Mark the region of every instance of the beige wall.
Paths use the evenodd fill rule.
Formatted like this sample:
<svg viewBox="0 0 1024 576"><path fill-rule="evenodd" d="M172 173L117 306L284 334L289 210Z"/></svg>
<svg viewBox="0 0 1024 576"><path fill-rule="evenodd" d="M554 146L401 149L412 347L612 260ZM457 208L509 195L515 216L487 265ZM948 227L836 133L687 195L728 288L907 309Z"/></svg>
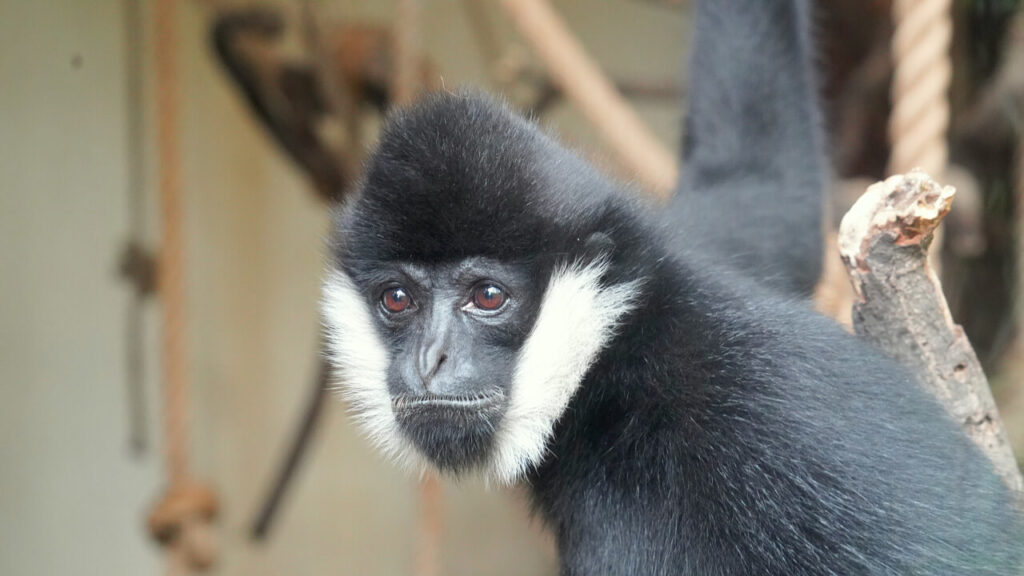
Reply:
<svg viewBox="0 0 1024 576"><path fill-rule="evenodd" d="M123 402L122 337L127 292L115 277L117 248L125 232L125 130L119 7L116 2L44 2L3 0L0 4L0 373L0 573L13 575L157 573L158 563L142 531L140 512L153 495L159 478L153 460L134 461L127 457Z"/></svg>
<svg viewBox="0 0 1024 576"><path fill-rule="evenodd" d="M123 337L129 290L116 279L117 254L127 229L123 11L117 0L0 0L0 574L157 574L161 558L143 534L143 517L163 481L157 450L136 461L127 456ZM193 3L182 3L181 32L184 184L186 189L190 375L193 383L193 457L198 474L216 484L225 512L219 527L222 555L216 574L409 574L414 547L415 484L373 453L345 418L343 406L334 401L268 545L256 548L245 540L246 529L307 398L315 365L318 288L327 218L297 172L254 125L207 52L203 16ZM514 493L487 491L477 481L445 485L443 568L445 574L540 574L555 572L552 550ZM608 69L639 79L675 76L681 64L683 14L643 2L567 0L555 3L584 42ZM449 86L482 80L485 72L457 0L427 0L423 41ZM595 145L595 133L566 105L545 118L570 140ZM643 105L640 112L663 140L675 145L679 111L672 105ZM334 15L387 20L391 2L330 1ZM155 352L156 309L147 313L150 372ZM152 373L148 383L153 416L156 383ZM147 144L152 151L152 118L148 118ZM499 25L504 40L515 37Z"/></svg>

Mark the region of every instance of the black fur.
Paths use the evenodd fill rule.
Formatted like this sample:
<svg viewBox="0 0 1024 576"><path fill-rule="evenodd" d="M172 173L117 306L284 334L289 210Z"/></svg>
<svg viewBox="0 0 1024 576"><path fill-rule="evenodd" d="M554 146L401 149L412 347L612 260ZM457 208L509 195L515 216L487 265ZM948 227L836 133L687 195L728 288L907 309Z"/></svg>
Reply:
<svg viewBox="0 0 1024 576"><path fill-rule="evenodd" d="M766 295L762 289L702 266L691 270L685 260L653 270L648 303L594 368L557 429L550 457L531 480L540 510L557 528L564 574L1016 574L1021 561L1022 535L1007 494L988 463L952 423L934 400L915 385L908 373L804 306Z"/></svg>
<svg viewBox="0 0 1024 576"><path fill-rule="evenodd" d="M482 98L441 94L394 118L369 166L363 193L340 225L339 263L348 269L371 268L395 258L429 262L478 254L532 264L541 287L555 264L577 258L594 236L611 238L609 283L640 277L647 278L641 307L591 370L556 429L549 457L529 479L539 511L557 532L564 574L1012 574L1021 558L1021 538L1009 497L987 461L905 371L801 303L790 301L691 251L679 251L658 215L617 190L570 153L503 108Z"/></svg>
<svg viewBox="0 0 1024 576"><path fill-rule="evenodd" d="M808 32L808 6L805 1L779 0L722 0L697 2L695 40L689 77L689 108L684 134L682 175L672 208L677 225L686 232L685 241L774 287L800 294L810 295L820 274L822 262L822 198L826 183L823 143L810 58L812 50Z"/></svg>
<svg viewBox="0 0 1024 576"><path fill-rule="evenodd" d="M647 207L525 121L485 98L465 95L436 95L392 118L370 163L359 195L337 221L336 264L359 279L396 260L436 265L481 255L525 268L541 290L557 264L591 256L597 245L610 260L605 283L645 278L640 304L591 368L556 428L549 455L528 478L538 512L557 534L563 574L809 575L814 574L1017 574L1024 555L1020 522L1009 495L986 460L928 394L902 368L784 293L806 292L818 274L821 186L820 141L807 77L804 1L701 1L699 33L693 82L709 81L708 91L695 87L682 200L667 214ZM722 51L734 49L737 69L755 76L748 86L735 80ZM690 202L700 206L701 219L685 215ZM710 233L726 244L713 249L704 241Z"/></svg>
<svg viewBox="0 0 1024 576"><path fill-rule="evenodd" d="M493 444L493 431L506 407L503 395L492 395L492 400L473 406L453 406L437 402L423 404L412 401L399 400L395 403L394 413L403 431L423 454L427 455L439 470L456 473L469 468L482 465Z"/></svg>

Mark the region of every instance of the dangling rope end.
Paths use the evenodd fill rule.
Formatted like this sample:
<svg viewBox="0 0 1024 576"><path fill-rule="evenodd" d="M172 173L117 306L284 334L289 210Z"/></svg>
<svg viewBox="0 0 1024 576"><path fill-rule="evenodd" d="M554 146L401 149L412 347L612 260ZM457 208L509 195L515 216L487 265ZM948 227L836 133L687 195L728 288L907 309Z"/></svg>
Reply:
<svg viewBox="0 0 1024 576"><path fill-rule="evenodd" d="M214 491L203 483L187 482L177 486L171 486L151 511L147 523L151 536L170 551L177 552L182 558L188 570L205 570L212 565L216 556L216 549L211 524L218 514L219 504Z"/></svg>

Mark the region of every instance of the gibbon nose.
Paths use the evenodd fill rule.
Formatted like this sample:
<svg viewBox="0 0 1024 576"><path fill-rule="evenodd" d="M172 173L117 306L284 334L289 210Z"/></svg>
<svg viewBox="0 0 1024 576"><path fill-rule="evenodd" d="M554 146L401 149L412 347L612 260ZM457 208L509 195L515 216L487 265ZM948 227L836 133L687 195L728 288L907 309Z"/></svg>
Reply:
<svg viewBox="0 0 1024 576"><path fill-rule="evenodd" d="M447 342L442 339L438 338L436 339L431 339L421 344L417 359L416 365L417 373L426 391L432 393L440 393L433 388L432 383L443 365L448 359Z"/></svg>

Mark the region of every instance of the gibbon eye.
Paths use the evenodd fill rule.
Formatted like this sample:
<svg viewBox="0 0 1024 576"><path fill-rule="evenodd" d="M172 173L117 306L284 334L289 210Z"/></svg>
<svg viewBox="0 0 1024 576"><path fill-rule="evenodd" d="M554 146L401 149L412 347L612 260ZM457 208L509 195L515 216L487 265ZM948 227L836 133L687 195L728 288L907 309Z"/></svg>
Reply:
<svg viewBox="0 0 1024 576"><path fill-rule="evenodd" d="M399 313L408 309L412 303L411 298L402 287L397 286L388 289L384 292L381 298L381 302L386 311L393 313Z"/></svg>
<svg viewBox="0 0 1024 576"><path fill-rule="evenodd" d="M507 299L505 291L500 287L494 284L483 284L478 286L474 289L473 300L474 306L481 310L492 311L499 309L504 305Z"/></svg>

